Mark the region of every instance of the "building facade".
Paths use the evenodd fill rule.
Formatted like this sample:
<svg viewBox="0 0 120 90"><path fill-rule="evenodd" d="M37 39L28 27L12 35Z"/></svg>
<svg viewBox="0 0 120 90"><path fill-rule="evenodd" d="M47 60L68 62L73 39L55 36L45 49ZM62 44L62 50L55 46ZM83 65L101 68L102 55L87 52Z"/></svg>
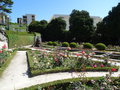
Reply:
<svg viewBox="0 0 120 90"><path fill-rule="evenodd" d="M70 24L69 26L69 20L70 16L69 15L65 15L57 14L53 16L50 21L53 19L60 17L64 20L66 21L66 30L70 30L69 29ZM93 24L96 28L97 23L102 21L102 18L101 18L97 16L90 16L93 20Z"/></svg>
<svg viewBox="0 0 120 90"><path fill-rule="evenodd" d="M9 16L5 15L7 14L1 13L0 14L0 25L7 25L9 21Z"/></svg>
<svg viewBox="0 0 120 90"><path fill-rule="evenodd" d="M25 15L24 15L22 19L23 19L22 22L23 20L23 24L27 24L28 25L33 21L35 21L35 15L33 14L27 14Z"/></svg>
<svg viewBox="0 0 120 90"><path fill-rule="evenodd" d="M63 15L57 14L55 15L54 15L50 21L53 19L60 17L61 18L66 21L66 30L69 30L69 20L70 16L68 15Z"/></svg>
<svg viewBox="0 0 120 90"><path fill-rule="evenodd" d="M22 25L23 21L23 19L21 18L17 18L17 23L20 25Z"/></svg>
<svg viewBox="0 0 120 90"><path fill-rule="evenodd" d="M22 18L17 18L17 23L20 25L25 24L29 25L32 21L35 21L35 15L33 14L25 14L27 15L23 15Z"/></svg>

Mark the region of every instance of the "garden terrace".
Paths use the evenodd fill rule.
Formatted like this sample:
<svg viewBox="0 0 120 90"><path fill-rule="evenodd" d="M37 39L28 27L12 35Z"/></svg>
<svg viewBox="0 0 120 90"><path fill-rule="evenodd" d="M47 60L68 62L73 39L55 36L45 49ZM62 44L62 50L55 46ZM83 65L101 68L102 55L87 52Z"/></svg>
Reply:
<svg viewBox="0 0 120 90"><path fill-rule="evenodd" d="M40 89L42 90L46 90L50 89L50 90L52 89L57 90L61 89L59 90L63 89L61 90L67 90L76 89L76 88L80 90L84 90L82 89L89 90L99 90L103 88L103 89L107 89L110 88L110 90L114 89L115 90L119 89L120 87L120 79L118 78L112 78L105 76L107 77L103 77L93 78L94 77L90 78L77 78L69 79L59 80L52 82L42 84L33 86L26 88L20 90L36 90Z"/></svg>
<svg viewBox="0 0 120 90"><path fill-rule="evenodd" d="M118 50L116 48L120 49L119 48L118 46L108 46L106 50L97 50L94 46L93 50L91 47L91 49L87 48L83 48L83 45L85 44L77 44L77 47L73 48L73 47L68 50L69 47L61 47L61 42L58 42L60 43L56 45L58 46L51 45L50 43L50 45L46 43L43 43L43 48L49 51L53 51L57 48L59 50L64 50L62 51L67 50L70 52L77 53L83 51L87 52L91 52L95 53L95 55L91 57L101 59L105 59L109 57L109 61L112 61L119 62L120 56L120 52L118 52ZM114 48L116 49L111 51L111 49L114 49Z"/></svg>
<svg viewBox="0 0 120 90"><path fill-rule="evenodd" d="M84 52L84 51L77 53L74 55L68 51L67 50L63 51L56 50L51 52L47 52L38 50L32 50L27 52L28 56L29 65L31 74L31 76L34 76L47 73L65 72L67 71L72 72L70 71L74 72L73 71L77 72L80 71L78 72L93 71L112 71L110 70L115 69L115 71L117 71L119 67L118 67L114 65L112 65L106 61L100 62L102 61L93 61L90 57L94 54L90 52Z"/></svg>

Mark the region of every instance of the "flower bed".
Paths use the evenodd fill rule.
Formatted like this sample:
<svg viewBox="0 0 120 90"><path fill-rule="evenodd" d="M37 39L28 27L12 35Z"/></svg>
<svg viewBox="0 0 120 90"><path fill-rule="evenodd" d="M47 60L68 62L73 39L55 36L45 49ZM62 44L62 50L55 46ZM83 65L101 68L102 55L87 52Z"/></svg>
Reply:
<svg viewBox="0 0 120 90"><path fill-rule="evenodd" d="M69 71L81 71L79 72L88 71L112 71L112 69L115 69L114 72L118 70L119 67L115 66L113 66L107 62L105 62L93 61L89 58L91 54L86 54L86 52L82 51L81 53L77 53L76 56L77 57L72 57L69 52L65 51L65 52L56 51L49 53L38 51L27 51L28 55L29 67L31 76L32 76L48 73L64 72ZM82 57L78 57L81 55L82 55Z"/></svg>
<svg viewBox="0 0 120 90"><path fill-rule="evenodd" d="M11 51L13 50L10 51L6 50L6 45L4 45L0 51L0 77L4 71L9 64L11 60L14 56L16 53L16 51Z"/></svg>
<svg viewBox="0 0 120 90"><path fill-rule="evenodd" d="M60 80L56 81L43 84L37 85L22 89L23 90L119 90L120 86L120 78L113 78L106 76L106 77L90 78L76 78L70 79Z"/></svg>

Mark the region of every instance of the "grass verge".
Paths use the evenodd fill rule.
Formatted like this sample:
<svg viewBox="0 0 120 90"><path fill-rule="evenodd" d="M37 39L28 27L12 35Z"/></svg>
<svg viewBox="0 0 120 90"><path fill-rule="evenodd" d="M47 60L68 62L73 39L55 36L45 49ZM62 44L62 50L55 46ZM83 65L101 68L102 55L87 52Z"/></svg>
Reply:
<svg viewBox="0 0 120 90"><path fill-rule="evenodd" d="M0 69L0 77L1 77L3 73L10 63L13 58L16 54L16 51L14 51L11 56L7 58L6 62L4 63Z"/></svg>

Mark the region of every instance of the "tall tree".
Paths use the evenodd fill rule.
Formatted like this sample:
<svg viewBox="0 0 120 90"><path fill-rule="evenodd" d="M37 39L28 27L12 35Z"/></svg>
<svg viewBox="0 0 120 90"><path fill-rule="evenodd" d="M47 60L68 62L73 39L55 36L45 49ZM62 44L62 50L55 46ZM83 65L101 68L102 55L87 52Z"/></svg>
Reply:
<svg viewBox="0 0 120 90"><path fill-rule="evenodd" d="M39 32L39 21L32 21L28 27L28 31L31 32Z"/></svg>
<svg viewBox="0 0 120 90"><path fill-rule="evenodd" d="M97 29L97 33L101 34L102 35L100 36L104 36L107 41L108 44L120 44L120 3L118 3L118 4L115 8L114 6L110 12L109 10L108 16L105 17L101 23L102 24L99 24ZM104 37L102 37L100 37L102 38Z"/></svg>
<svg viewBox="0 0 120 90"><path fill-rule="evenodd" d="M63 19L62 21L62 18L57 18L53 19L48 25L45 33L46 40L50 40L55 41L64 39L63 38L63 33L66 27L66 23Z"/></svg>
<svg viewBox="0 0 120 90"><path fill-rule="evenodd" d="M0 0L0 12L1 12L11 13L11 8L13 4L13 1L11 0Z"/></svg>
<svg viewBox="0 0 120 90"><path fill-rule="evenodd" d="M47 22L46 20L42 20L40 21L35 21L31 22L29 26L28 27L28 31L31 32L37 32L43 34L46 28L48 23Z"/></svg>
<svg viewBox="0 0 120 90"><path fill-rule="evenodd" d="M69 19L70 25L70 30L72 34L74 39L77 41L86 42L90 41L91 38L94 31L93 23L93 19L91 18L90 17L88 12L86 11L73 10L71 14L70 15L70 21Z"/></svg>
<svg viewBox="0 0 120 90"><path fill-rule="evenodd" d="M48 24L49 23L45 20L41 20L39 24L39 33L44 34L46 28Z"/></svg>

